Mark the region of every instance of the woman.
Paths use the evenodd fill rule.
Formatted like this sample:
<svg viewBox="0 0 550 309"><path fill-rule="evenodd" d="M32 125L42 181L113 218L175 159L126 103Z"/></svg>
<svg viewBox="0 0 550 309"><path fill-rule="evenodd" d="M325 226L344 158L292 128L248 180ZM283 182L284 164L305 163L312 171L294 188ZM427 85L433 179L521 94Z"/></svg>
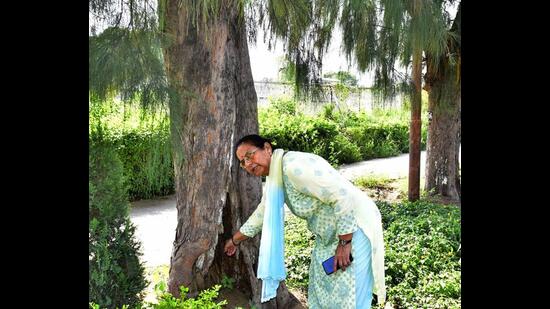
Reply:
<svg viewBox="0 0 550 309"><path fill-rule="evenodd" d="M255 235L263 229L258 270L258 277L263 280L262 295L262 302L274 297L279 281L285 278L284 263L281 270L282 248L283 244L282 215L283 200L294 215L307 221L309 230L316 236L309 271L308 304L310 308L370 308L373 292L377 295L378 303L385 302L384 264L384 250L381 219L379 210L369 197L337 172L326 160L314 154L292 151L274 150L269 140L257 135L247 135L239 140L236 145L236 155L241 167L251 174L257 176L267 176L264 192L260 204L243 226L225 243L224 250L228 256L232 256L241 242ZM332 256L335 256L330 275L325 272L322 263Z"/></svg>

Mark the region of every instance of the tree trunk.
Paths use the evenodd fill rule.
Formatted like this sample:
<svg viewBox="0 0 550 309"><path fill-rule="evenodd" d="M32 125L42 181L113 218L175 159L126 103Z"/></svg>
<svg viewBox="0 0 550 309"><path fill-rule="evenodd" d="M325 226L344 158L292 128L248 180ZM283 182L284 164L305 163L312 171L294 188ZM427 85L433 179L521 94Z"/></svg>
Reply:
<svg viewBox="0 0 550 309"><path fill-rule="evenodd" d="M429 195L437 195L454 202L459 202L461 196L459 166L460 135L461 123L460 114L461 106L460 85L456 79L456 70L444 59L435 73L432 66L428 65L429 93L429 117L427 147L426 178L425 188Z"/></svg>
<svg viewBox="0 0 550 309"><path fill-rule="evenodd" d="M460 72L460 46L455 40L449 40L448 49L455 58L452 62L448 55L440 58L437 67L433 55L428 55L426 81L426 89L429 93L429 117L427 147L426 178L425 188L429 195L442 197L444 201L453 202L460 202L461 195L459 163L459 158L461 135L461 95ZM451 30L460 36L460 4Z"/></svg>
<svg viewBox="0 0 550 309"><path fill-rule="evenodd" d="M233 146L241 136L258 132L257 100L250 65L244 20L239 21L237 1L223 1L218 18L209 18L205 26L198 17L198 25L186 22L187 8L176 0L168 0L164 16L165 24L164 31L170 42L164 49L165 66L173 93L170 105L171 133L173 146L177 209L177 225L169 272L168 287L171 294L179 297L179 287L183 285L190 288L190 296L194 296L201 290L221 281L224 274L237 280L236 287L249 292L255 306L265 308L285 308L296 299L288 292L283 283L279 289L277 299L260 306L261 281L256 278L259 237L243 242L235 256L229 257L223 253L224 241L244 223L261 199L261 179L246 174L239 166L235 158Z"/></svg>
<svg viewBox="0 0 550 309"><path fill-rule="evenodd" d="M461 197L459 167L460 131L461 124L460 117L461 102L459 86L455 86L456 90L456 94L445 103L441 102L444 85L449 80L435 82L431 87L432 90L429 95L429 112L431 116L428 127L427 153L426 172L426 181L425 188L429 195L439 195L453 202L459 202ZM442 108L442 104L449 104Z"/></svg>
<svg viewBox="0 0 550 309"><path fill-rule="evenodd" d="M409 168L408 191L408 200L412 202L419 199L420 185L420 169L421 137L421 79L422 61L421 63L422 50L416 49L413 54L413 60L412 75L414 87L411 103L411 118L409 140Z"/></svg>

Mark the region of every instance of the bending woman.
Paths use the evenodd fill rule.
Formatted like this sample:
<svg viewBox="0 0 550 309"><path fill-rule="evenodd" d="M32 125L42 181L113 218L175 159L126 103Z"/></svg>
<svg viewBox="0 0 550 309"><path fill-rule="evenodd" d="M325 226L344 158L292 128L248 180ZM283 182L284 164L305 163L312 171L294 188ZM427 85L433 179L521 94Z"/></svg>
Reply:
<svg viewBox="0 0 550 309"><path fill-rule="evenodd" d="M236 155L241 167L251 174L257 176L267 176L265 187L261 202L251 216L232 237L226 241L224 250L227 255L232 256L241 242L254 236L263 229L258 269L258 276L262 281L262 302L274 297L279 281L285 278L283 255L283 202L287 205L291 212L298 217L307 221L308 228L315 236L309 271L308 302L309 308L370 308L374 292L380 304L385 302L384 264L384 249L381 218L378 208L370 198L341 175L324 159L314 154L294 151L285 152L281 149L274 150L270 142L258 135L247 135L239 140L236 145ZM331 256L335 257L332 266L333 274L327 274L321 264Z"/></svg>

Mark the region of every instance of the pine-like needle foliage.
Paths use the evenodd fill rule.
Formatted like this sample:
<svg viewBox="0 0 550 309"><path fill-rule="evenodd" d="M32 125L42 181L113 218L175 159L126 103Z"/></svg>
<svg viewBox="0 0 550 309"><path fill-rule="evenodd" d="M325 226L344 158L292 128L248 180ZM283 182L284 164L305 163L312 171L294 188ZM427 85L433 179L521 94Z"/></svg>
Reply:
<svg viewBox="0 0 550 309"><path fill-rule="evenodd" d="M410 83L410 77L407 72L398 71L395 67L410 68L413 50L420 50L440 57L446 55L447 40L454 34L449 32L450 19L445 7L455 1L441 1L419 0L415 1L395 0L344 0L340 22L343 33L343 43L344 50L349 60L354 57L360 70L365 71L375 71L375 88L382 97L390 97L399 92L408 92L412 89Z"/></svg>
<svg viewBox="0 0 550 309"><path fill-rule="evenodd" d="M430 59L436 64L439 57L448 55L448 40L455 34L449 30L451 21L446 7L455 4L454 0L258 0L181 0L178 5L183 9L186 31L192 27L196 32L207 33L209 28L226 7L238 3L240 22L246 22L249 39L256 41L257 27L262 27L266 35L263 39L271 49L276 39L282 40L287 53L286 57L295 71L295 85L299 96L319 95L322 90L320 86L322 58L329 45L334 27L339 22L343 35L343 48L349 63L354 58L359 70L375 72L375 87L383 97L410 90L410 77L407 71L411 63L412 51L419 49L436 57ZM140 93L140 102L145 106L153 99L166 99L166 79L163 73L160 37L165 21L166 0L159 0L156 7L152 1L129 0L121 2L108 0L91 0L90 10L97 19L121 31L112 31L90 40L90 76L91 93L100 97L118 90L125 99L135 98L130 93ZM129 52L122 52L123 47Z"/></svg>
<svg viewBox="0 0 550 309"><path fill-rule="evenodd" d="M92 98L103 101L107 98L118 94L123 101L138 101L146 109L152 107L156 103L162 103L167 99L168 87L163 65L160 41L154 32L140 29L134 30L122 28L110 27L97 36L89 37L89 88Z"/></svg>

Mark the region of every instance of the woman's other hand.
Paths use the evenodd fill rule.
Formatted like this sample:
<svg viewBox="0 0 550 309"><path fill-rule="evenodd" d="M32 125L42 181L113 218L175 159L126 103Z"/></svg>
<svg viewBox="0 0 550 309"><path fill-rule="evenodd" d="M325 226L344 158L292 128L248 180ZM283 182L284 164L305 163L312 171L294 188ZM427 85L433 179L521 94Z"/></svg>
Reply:
<svg viewBox="0 0 550 309"><path fill-rule="evenodd" d="M351 253L352 246L351 242L347 244L342 246L343 245L338 245L336 249L335 257L334 262L334 266L333 270L336 271L338 265L344 272L346 268L346 267L350 265L351 263L350 257Z"/></svg>

